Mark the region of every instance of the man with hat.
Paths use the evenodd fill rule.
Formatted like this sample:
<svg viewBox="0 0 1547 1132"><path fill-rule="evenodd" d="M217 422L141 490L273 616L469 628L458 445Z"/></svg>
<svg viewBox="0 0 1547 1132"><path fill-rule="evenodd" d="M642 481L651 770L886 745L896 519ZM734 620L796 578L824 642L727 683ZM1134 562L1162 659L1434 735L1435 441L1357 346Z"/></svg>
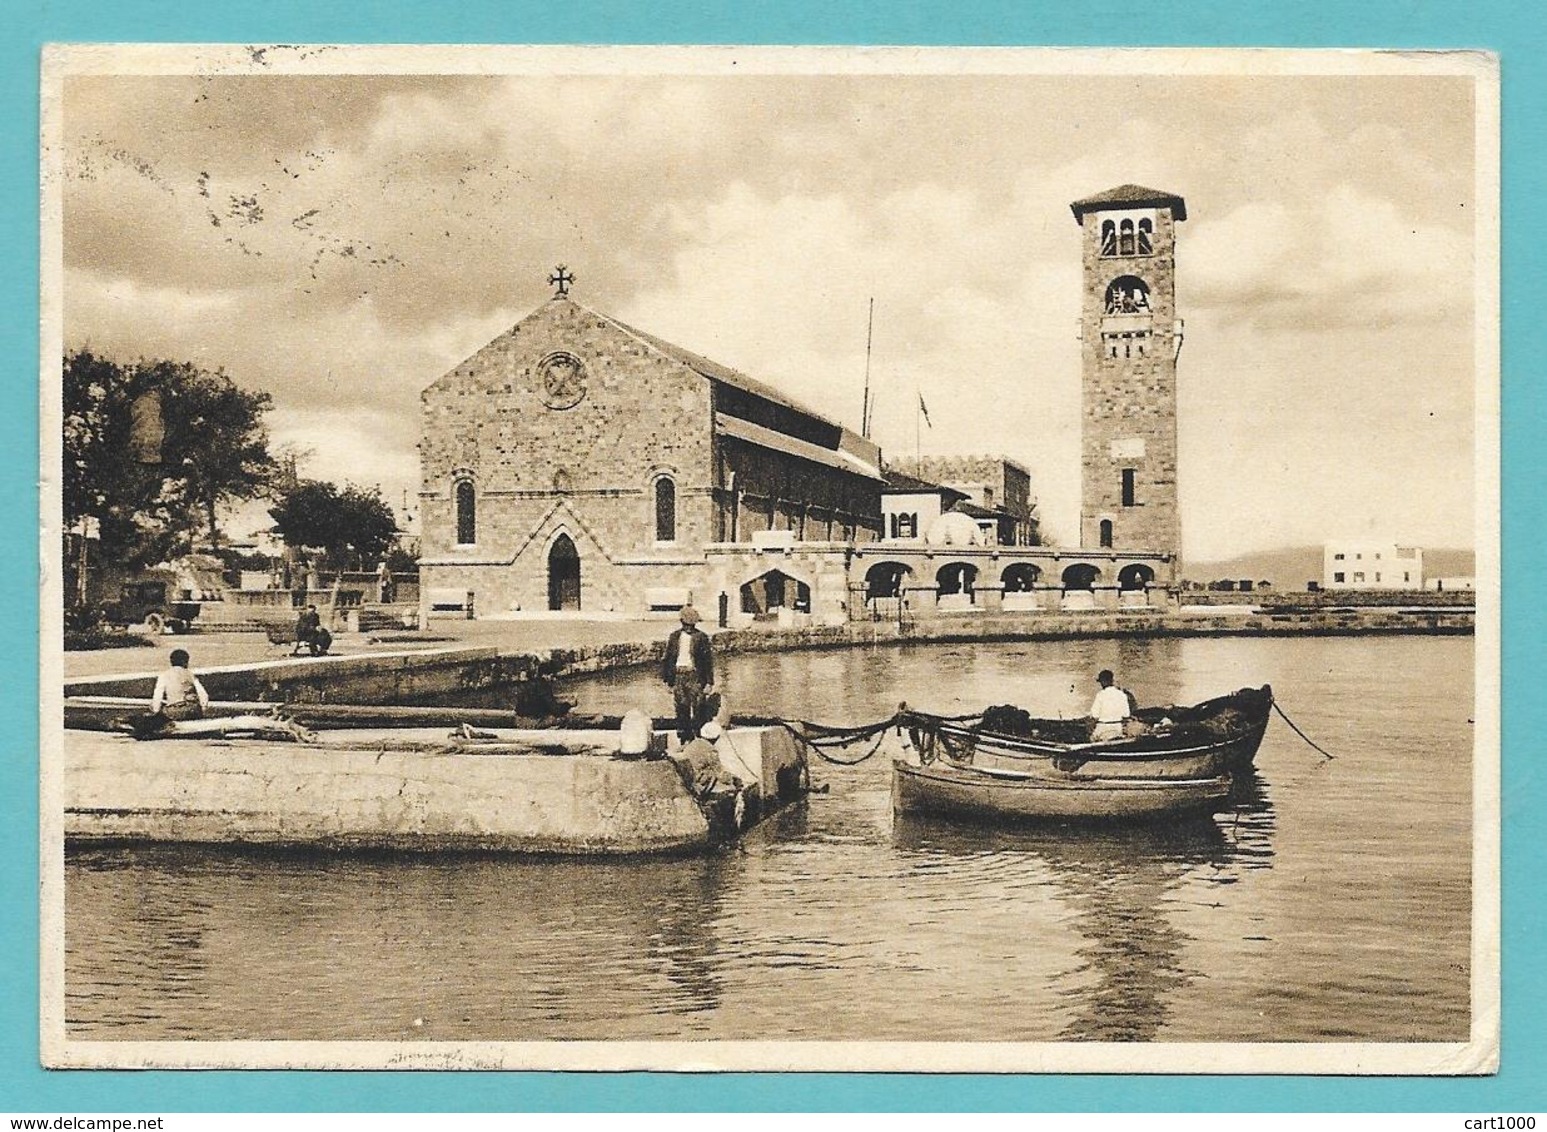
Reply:
<svg viewBox="0 0 1547 1132"><path fill-rule="evenodd" d="M684 744L697 737L706 695L712 690L714 679L712 651L708 635L696 627L700 616L692 605L684 605L680 612L681 627L669 635L662 662L662 679L673 691L679 737Z"/></svg>

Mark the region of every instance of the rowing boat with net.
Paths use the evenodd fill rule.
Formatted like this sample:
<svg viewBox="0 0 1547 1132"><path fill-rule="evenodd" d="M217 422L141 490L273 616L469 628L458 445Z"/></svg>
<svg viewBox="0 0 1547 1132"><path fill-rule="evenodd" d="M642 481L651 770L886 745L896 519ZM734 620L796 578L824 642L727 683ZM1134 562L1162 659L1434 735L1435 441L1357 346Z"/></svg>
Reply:
<svg viewBox="0 0 1547 1132"><path fill-rule="evenodd" d="M1138 725L1121 738L1096 743L1089 739L1089 720L1035 718L1016 708L998 707L970 717L943 717L906 709L896 718L907 755L910 749L921 766L939 763L986 772L1012 772L1052 779L1202 781L1248 769L1261 743L1273 705L1272 687L1246 688L1195 705L1142 708L1135 715Z"/></svg>

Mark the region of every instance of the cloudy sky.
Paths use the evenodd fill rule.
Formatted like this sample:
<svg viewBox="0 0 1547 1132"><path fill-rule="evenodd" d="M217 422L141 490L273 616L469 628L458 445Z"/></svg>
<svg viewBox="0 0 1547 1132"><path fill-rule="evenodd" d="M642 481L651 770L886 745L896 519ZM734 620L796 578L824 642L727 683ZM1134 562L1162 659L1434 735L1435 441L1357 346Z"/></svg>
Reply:
<svg viewBox="0 0 1547 1132"><path fill-rule="evenodd" d="M865 365L866 305L874 297L875 438L891 453L913 452L918 391L930 407L924 453L1001 452L1030 467L1048 531L1066 544L1077 539L1079 233L1068 202L1129 181L1184 195L1190 218L1179 229L1181 477L1186 555L1194 561L1354 534L1441 547L1473 544L1474 114L1471 79L1438 77L922 76L253 76L71 76L63 87L64 344L119 356L191 359L274 395L273 438L310 451L309 475L381 487L394 506L417 489L418 391L546 300L554 263L570 265L578 301L776 385L822 412L857 427Z"/></svg>

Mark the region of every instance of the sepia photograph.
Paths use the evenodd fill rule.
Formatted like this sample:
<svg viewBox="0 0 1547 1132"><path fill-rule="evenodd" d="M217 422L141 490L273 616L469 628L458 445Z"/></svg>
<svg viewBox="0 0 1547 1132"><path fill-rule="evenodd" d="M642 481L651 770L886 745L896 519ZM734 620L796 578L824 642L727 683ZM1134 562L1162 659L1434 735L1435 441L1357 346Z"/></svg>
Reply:
<svg viewBox="0 0 1547 1132"><path fill-rule="evenodd" d="M100 45L49 47L42 88L42 1047L46 1066L1208 1073L1489 1074L1499 1061L1499 79L1487 53L1351 51Z"/></svg>

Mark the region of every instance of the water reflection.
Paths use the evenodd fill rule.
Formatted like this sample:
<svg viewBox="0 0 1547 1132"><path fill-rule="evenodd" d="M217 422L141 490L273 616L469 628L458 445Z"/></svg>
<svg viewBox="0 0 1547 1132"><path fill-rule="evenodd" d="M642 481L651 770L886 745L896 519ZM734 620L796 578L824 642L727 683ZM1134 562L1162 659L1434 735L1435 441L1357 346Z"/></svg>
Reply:
<svg viewBox="0 0 1547 1132"><path fill-rule="evenodd" d="M1141 1041L1154 1039L1165 1026L1180 991L1207 973L1190 966L1184 958L1193 937L1179 924L1183 886L1194 879L1233 884L1239 869L1265 867L1271 860L1272 807L1265 782L1254 772L1240 776L1230 813L1175 822L1138 825L1049 825L987 826L942 818L897 815L892 837L897 849L921 856L1022 858L1027 868L1048 877L1080 938L1067 996L1074 1008L1059 1036L1059 1040Z"/></svg>
<svg viewBox="0 0 1547 1132"><path fill-rule="evenodd" d="M474 856L429 859L152 849L70 854L67 891L67 1026L84 1035L185 1013L174 1006L179 995L197 993L203 1009L193 1011L201 1037L268 1035L276 1037L416 1036L551 1037L657 1033L652 1017L711 1015L723 1005L720 925L724 894L743 866L736 853L695 859L606 862L571 860L536 861ZM273 995L255 1000L245 982L257 970L286 972ZM352 997L361 970L372 971L373 990L363 1003Z"/></svg>

